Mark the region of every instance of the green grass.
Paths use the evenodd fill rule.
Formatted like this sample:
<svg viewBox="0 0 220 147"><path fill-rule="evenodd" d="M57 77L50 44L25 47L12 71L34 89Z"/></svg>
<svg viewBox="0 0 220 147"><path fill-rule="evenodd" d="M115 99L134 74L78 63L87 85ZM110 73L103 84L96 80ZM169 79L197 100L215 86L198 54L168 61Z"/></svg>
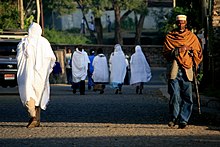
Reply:
<svg viewBox="0 0 220 147"><path fill-rule="evenodd" d="M50 43L59 44L90 44L93 42L90 39L85 36L78 34L73 33L68 31L62 31L62 32L60 31L45 29L45 34L44 36L48 39Z"/></svg>

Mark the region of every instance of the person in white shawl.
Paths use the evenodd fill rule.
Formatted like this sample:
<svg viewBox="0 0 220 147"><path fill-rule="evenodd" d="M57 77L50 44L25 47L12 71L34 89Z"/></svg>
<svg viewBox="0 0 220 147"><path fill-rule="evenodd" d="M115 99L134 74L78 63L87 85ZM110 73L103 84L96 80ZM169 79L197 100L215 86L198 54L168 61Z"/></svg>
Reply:
<svg viewBox="0 0 220 147"><path fill-rule="evenodd" d="M46 110L46 107L49 101L50 86L49 85L49 76L52 71L54 65L56 60L56 58L49 43L47 39L41 36L42 30L40 25L36 23L32 23L29 27L28 32L28 36L20 41L17 47L17 65L18 69L17 76L18 87L21 100L24 106L26 106L30 117L31 117L27 126L29 128L37 127L40 126L40 109Z"/></svg>
<svg viewBox="0 0 220 147"><path fill-rule="evenodd" d="M103 51L100 47L97 51L97 54L94 59L92 65L94 68L94 69L93 73L92 78L95 83L94 90L97 91L95 90L100 90L100 94L104 94L105 84L109 82L109 72L108 65L106 57L103 53Z"/></svg>
<svg viewBox="0 0 220 147"><path fill-rule="evenodd" d="M116 89L115 94L121 94L122 92L122 86L124 82L124 80L126 73L126 68L128 65L127 61L126 63L126 58L120 44L116 44L114 48L114 52L112 53L111 53L109 61L110 71L110 81L113 87L114 88Z"/></svg>
<svg viewBox="0 0 220 147"><path fill-rule="evenodd" d="M85 80L87 76L88 69L88 65L90 62L89 58L86 52L83 50L81 45L79 45L74 52L72 56L72 79L73 81L72 86L74 95L76 92L76 90L79 86L80 91L80 95L84 95L85 93Z"/></svg>
<svg viewBox="0 0 220 147"><path fill-rule="evenodd" d="M152 77L151 72L150 66L149 65L144 54L143 53L140 45L137 45L135 48L135 53L131 56L130 63L131 75L130 84L136 86L136 93L142 94L143 86L146 82L150 81L151 77Z"/></svg>

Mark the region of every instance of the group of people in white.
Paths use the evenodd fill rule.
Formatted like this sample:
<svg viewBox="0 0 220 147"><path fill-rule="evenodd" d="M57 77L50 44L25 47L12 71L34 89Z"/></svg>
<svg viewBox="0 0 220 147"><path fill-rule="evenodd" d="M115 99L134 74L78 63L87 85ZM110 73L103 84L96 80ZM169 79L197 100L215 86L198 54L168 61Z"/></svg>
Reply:
<svg viewBox="0 0 220 147"><path fill-rule="evenodd" d="M49 100L50 90L49 77L52 71L56 61L56 57L54 53L48 40L42 36L42 29L40 25L33 22L29 27L28 32L28 36L21 40L17 47L17 65L18 69L17 76L18 88L22 104L27 108L27 111L30 117L30 119L27 125L27 129L28 128L40 127L40 116L41 110L46 110ZM95 82L94 89L100 90L100 93L104 93L105 84L110 82L111 84L116 90L115 93L121 93L121 89L123 84L126 73L126 68L128 67L128 63L122 50L121 45L115 44L114 51L111 55L109 61L109 67L106 56L103 53L102 49L97 49L97 54L94 58L93 62L91 64L87 53L83 50L82 46L78 46L71 56L69 49L67 58L69 66L65 67L69 69L67 74L73 76L71 78L69 75L68 82L72 83L73 93L76 93L76 89L79 88L81 95L85 94L85 79L86 79L89 66L87 65L90 63L94 69L92 75L93 82ZM135 53L131 56L130 65L131 72L131 76L130 85L137 85L137 92L142 93L143 85L144 82L148 82L151 78L151 72L150 67L139 45L135 46ZM109 72L110 74L110 81L109 80Z"/></svg>
<svg viewBox="0 0 220 147"><path fill-rule="evenodd" d="M72 59L71 63L72 69L72 85L73 93L77 93L76 92L78 88L81 96L85 94L85 82L90 65L92 64L93 69L92 78L94 83L93 88L94 91L100 91L100 95L104 93L105 86L108 82L115 90L115 94L122 94L122 88L126 74L128 66L129 66L131 72L130 79L130 85L136 86L136 94L142 94L143 87L146 82L150 81L152 76L150 67L142 50L140 45L135 46L135 53L131 57L130 62L127 60L120 44L116 44L114 47L114 52L111 53L108 63L106 56L104 54L102 49L100 47L97 51L97 53L91 64L88 55L81 46L77 46L75 50L72 55Z"/></svg>

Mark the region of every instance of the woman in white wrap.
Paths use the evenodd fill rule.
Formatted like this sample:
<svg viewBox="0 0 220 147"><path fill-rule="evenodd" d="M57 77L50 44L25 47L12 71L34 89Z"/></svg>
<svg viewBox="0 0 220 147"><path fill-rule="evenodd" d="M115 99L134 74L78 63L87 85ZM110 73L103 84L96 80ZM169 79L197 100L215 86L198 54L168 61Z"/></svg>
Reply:
<svg viewBox="0 0 220 147"><path fill-rule="evenodd" d="M94 59L92 64L94 68L94 69L93 73L92 78L95 83L94 90L100 90L100 94L104 94L105 84L109 82L109 72L108 65L106 57L103 53L103 51L100 47L97 52L97 54Z"/></svg>
<svg viewBox="0 0 220 147"><path fill-rule="evenodd" d="M142 94L143 86L146 82L150 81L151 77L151 70L149 65L147 61L145 56L142 51L141 46L137 45L135 48L135 53L131 56L130 63L131 75L130 84L136 86L136 93Z"/></svg>
<svg viewBox="0 0 220 147"><path fill-rule="evenodd" d="M40 111L41 109L45 110L47 105L49 101L50 86L49 85L49 76L52 71L54 65L56 60L56 58L49 43L47 39L41 36L42 32L41 26L36 23L32 23L29 27L28 33L27 37L22 39L17 48L17 63L18 69L17 76L18 86L20 97L22 102L27 108L28 112L31 117L27 126L29 128L37 127L40 126Z"/></svg>
<svg viewBox="0 0 220 147"><path fill-rule="evenodd" d="M110 81L113 87L114 88L116 89L115 94L122 94L122 86L124 82L124 80L126 73L126 68L128 65L127 61L126 63L126 58L120 44L116 44L114 48L114 52L110 55L109 63L110 69Z"/></svg>
<svg viewBox="0 0 220 147"><path fill-rule="evenodd" d="M90 62L89 58L86 52L83 50L81 45L77 47L72 56L72 79L73 81L72 86L74 95L76 92L76 90L79 86L80 91L80 95L84 95L85 93L85 80L87 76L88 66L88 65Z"/></svg>

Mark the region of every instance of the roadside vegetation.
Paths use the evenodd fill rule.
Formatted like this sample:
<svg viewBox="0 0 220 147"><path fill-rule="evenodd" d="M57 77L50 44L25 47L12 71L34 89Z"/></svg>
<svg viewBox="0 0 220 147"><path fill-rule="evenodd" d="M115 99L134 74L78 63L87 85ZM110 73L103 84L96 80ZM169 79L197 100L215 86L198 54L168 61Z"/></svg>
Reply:
<svg viewBox="0 0 220 147"><path fill-rule="evenodd" d="M50 42L54 44L91 44L92 42L92 40L85 36L84 35L76 34L70 31L59 31L52 29L45 29L44 35L49 41Z"/></svg>

